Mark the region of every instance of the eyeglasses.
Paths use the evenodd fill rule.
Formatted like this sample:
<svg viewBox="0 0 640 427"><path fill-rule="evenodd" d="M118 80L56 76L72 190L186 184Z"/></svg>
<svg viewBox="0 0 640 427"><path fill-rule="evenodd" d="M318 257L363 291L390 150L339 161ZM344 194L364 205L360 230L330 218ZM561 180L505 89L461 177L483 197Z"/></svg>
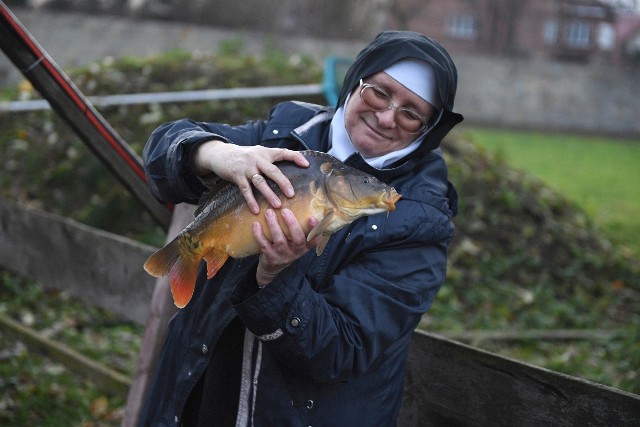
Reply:
<svg viewBox="0 0 640 427"><path fill-rule="evenodd" d="M365 83L361 78L360 83L360 97L365 104L374 111L381 112L391 109L394 111L394 118L398 127L410 134L419 134L425 131L429 125L428 119L412 109L397 107L391 102L391 96L381 88L373 84Z"/></svg>

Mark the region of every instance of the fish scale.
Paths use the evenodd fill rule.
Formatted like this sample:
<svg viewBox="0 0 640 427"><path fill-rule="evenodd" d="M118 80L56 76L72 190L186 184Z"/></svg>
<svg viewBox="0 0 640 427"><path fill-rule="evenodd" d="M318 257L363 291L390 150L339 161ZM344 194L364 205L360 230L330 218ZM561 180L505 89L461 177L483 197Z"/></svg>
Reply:
<svg viewBox="0 0 640 427"><path fill-rule="evenodd" d="M192 298L199 263L204 259L207 264L208 278L213 278L229 257L242 258L260 253L252 231L252 225L255 221L260 223L267 239L272 239L263 212L270 207L261 194L256 194L261 213L257 215L252 213L236 185L218 179L219 183L201 199L194 220L169 243L150 256L144 265L145 271L156 277L169 276L174 302L178 307L184 307ZM288 208L293 212L309 240L320 235L316 253L320 256L331 235L341 228L361 217L395 210L395 204L401 197L393 187L388 186L373 176L346 165L329 154L313 151L301 151L310 164L307 168L300 167L291 162L281 162L275 163L294 186L295 195L292 199L283 195L275 183L270 182L271 187L281 199L283 207L274 210L285 235L289 233L280 215L281 208ZM309 229L309 220L313 217L319 222L313 229Z"/></svg>

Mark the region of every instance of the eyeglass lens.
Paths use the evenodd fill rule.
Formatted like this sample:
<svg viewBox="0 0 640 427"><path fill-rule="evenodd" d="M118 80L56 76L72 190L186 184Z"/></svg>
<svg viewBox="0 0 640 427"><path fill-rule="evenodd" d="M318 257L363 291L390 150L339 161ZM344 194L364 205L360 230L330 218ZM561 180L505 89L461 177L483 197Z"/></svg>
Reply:
<svg viewBox="0 0 640 427"><path fill-rule="evenodd" d="M400 128L409 133L414 133L421 132L427 125L423 118L416 112L410 109L396 107L391 103L391 99L389 95L381 89L372 85L364 85L360 92L361 99L373 110L380 112L390 109L394 109L396 123Z"/></svg>

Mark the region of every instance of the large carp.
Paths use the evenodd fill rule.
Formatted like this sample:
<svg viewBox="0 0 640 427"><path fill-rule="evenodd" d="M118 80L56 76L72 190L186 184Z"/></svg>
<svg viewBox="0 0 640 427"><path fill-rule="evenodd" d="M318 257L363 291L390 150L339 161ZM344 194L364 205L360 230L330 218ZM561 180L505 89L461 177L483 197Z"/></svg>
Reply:
<svg viewBox="0 0 640 427"><path fill-rule="evenodd" d="M238 187L234 184L222 180L222 185L211 190L207 196L203 197L195 214L195 218L175 239L149 257L144 266L145 270L154 277L169 275L175 305L182 308L189 302L193 294L198 266L202 259L206 260L209 279L216 274L229 257L241 258L260 253L252 232L252 223L259 221L266 236L270 240L270 233L263 214L253 214L249 209ZM301 151L310 164L307 168L300 167L291 162L277 162L278 166L294 187L295 195L292 199L284 196L275 183L269 182L271 187L282 199L282 208L288 208L294 213L309 240L318 235L322 236L315 250L318 255L322 253L331 235L341 228L360 217L395 210L395 204L401 196L392 188L370 175L348 166L330 155L314 151ZM270 206L261 194L256 195L262 213ZM308 223L312 216L320 222L310 231ZM276 208L277 217L284 231L288 230Z"/></svg>

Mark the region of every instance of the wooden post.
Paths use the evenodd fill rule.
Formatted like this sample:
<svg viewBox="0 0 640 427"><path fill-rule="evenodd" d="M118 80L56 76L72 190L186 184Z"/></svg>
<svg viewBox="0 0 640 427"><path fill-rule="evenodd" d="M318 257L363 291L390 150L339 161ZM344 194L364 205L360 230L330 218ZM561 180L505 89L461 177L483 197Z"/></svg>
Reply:
<svg viewBox="0 0 640 427"><path fill-rule="evenodd" d="M152 377L158 355L166 338L167 324L169 320L177 310L174 304L170 291L168 277L157 279L151 304L150 314L145 327L145 331L134 378L129 392L122 427L131 427L136 425L144 402L145 395ZM171 240L187 225L193 220L195 207L190 205L181 204L176 206L169 229L167 237L167 243Z"/></svg>
<svg viewBox="0 0 640 427"><path fill-rule="evenodd" d="M571 376L562 374L511 359L441 337L417 331L412 338L406 375L403 404L397 426L407 427L438 426L475 427L479 426L506 427L551 426L640 426L640 396Z"/></svg>

